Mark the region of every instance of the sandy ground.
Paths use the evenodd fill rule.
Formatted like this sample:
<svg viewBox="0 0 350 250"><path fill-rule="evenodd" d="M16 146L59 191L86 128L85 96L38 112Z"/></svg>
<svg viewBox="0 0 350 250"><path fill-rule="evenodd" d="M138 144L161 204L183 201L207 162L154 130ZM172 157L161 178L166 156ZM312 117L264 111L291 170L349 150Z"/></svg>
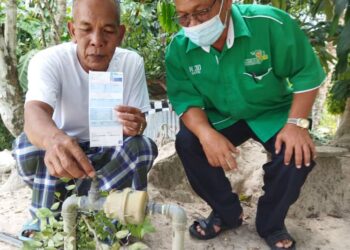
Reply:
<svg viewBox="0 0 350 250"><path fill-rule="evenodd" d="M295 238L297 242L298 249L313 250L346 250L350 249L350 216L340 218L336 218L328 216L323 216L319 218L312 218L300 220L291 218L287 219L287 226L290 232ZM192 239L186 231L185 238L185 250L200 250L204 249L213 250L229 250L233 249L256 250L263 250L268 249L265 244L256 233L254 225L255 208L254 204L250 205L245 204L244 209L246 218L244 224L238 229L224 232L216 239L204 242ZM14 192L9 192L0 194L1 205L0 210L0 231L13 234L17 234L23 224L29 216L27 209L30 201L31 191L27 188L22 188ZM157 232L146 237L145 241L152 249L159 250L171 249L171 220L158 215L152 216L152 222L157 229ZM188 226L192 223L193 219L199 216L206 216L210 212L207 206L199 200L195 199L195 203L181 203L163 198L158 198L155 199L162 203L174 203L183 206L188 215ZM0 242L0 250L13 250L17 248ZM150 188L151 197L154 191Z"/></svg>
<svg viewBox="0 0 350 250"><path fill-rule="evenodd" d="M243 147L241 157L241 172L236 173L229 178L233 180L238 176L240 180L246 180L250 176L249 181L245 183L237 181L236 190L242 189L253 197L250 202L243 203L244 214L245 218L243 225L237 229L223 232L219 237L208 241L200 241L190 238L187 230L185 236L185 250L265 250L269 249L256 232L254 224L256 208L256 201L261 192L261 170L261 165L266 159L265 154L255 147L254 154L244 152L251 152L253 145L248 145L247 148ZM350 208L344 213L341 217L329 215L325 212L311 218L295 218L288 216L286 223L288 230L295 239L299 250L350 250ZM194 219L207 216L210 212L209 207L194 195L190 191L183 182L174 183L180 179L184 179L184 174L175 169L174 164L180 164L178 160L174 160L171 165L168 160L158 166L158 170L152 169L154 174L149 176L151 184L148 189L151 200L164 204L172 203L180 205L185 209L188 218L187 227L191 225ZM31 193L30 189L26 187L20 188L12 192L1 190L2 185L7 177L0 174L0 231L17 235L23 224L29 217L28 207L30 203ZM166 250L171 249L172 234L171 221L160 215L154 215L150 218L157 231L145 237L145 243L155 250ZM160 152L159 159L169 159L174 146L170 144L169 148ZM0 250L12 250L17 249L0 241ZM346 183L350 183L350 169L347 167L348 172L344 172ZM349 158L344 159L344 165L349 166ZM170 182L173 186L172 190L167 186ZM251 165L251 169L246 168ZM158 182L163 179L163 183Z"/></svg>

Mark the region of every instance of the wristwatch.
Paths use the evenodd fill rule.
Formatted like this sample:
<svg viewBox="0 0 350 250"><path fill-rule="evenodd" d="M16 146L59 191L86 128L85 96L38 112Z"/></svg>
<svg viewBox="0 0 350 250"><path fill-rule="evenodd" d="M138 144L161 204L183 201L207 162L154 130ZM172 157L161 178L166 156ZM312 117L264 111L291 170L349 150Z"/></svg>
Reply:
<svg viewBox="0 0 350 250"><path fill-rule="evenodd" d="M300 118L288 118L287 123L292 124L293 124L302 128L309 129L310 127L310 121L308 119Z"/></svg>

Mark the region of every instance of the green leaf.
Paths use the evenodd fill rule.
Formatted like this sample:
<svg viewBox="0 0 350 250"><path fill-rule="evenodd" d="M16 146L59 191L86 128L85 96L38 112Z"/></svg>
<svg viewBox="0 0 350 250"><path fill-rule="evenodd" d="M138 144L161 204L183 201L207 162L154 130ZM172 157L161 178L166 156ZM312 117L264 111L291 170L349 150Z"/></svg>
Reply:
<svg viewBox="0 0 350 250"><path fill-rule="evenodd" d="M65 187L66 189L66 190L70 191L75 189L76 185L72 184L74 185L70 185Z"/></svg>
<svg viewBox="0 0 350 250"><path fill-rule="evenodd" d="M247 196L247 195L242 194L240 195L239 196L239 200L242 202L250 202L252 197L251 195Z"/></svg>
<svg viewBox="0 0 350 250"><path fill-rule="evenodd" d="M48 247L50 248L54 248L55 250L55 245L53 240L51 238L48 242Z"/></svg>
<svg viewBox="0 0 350 250"><path fill-rule="evenodd" d="M137 242L133 244L128 247L128 250L146 250L150 249L147 245L141 242Z"/></svg>
<svg viewBox="0 0 350 250"><path fill-rule="evenodd" d="M120 245L117 241L116 243L115 243L111 246L110 250L119 250L121 246Z"/></svg>
<svg viewBox="0 0 350 250"><path fill-rule="evenodd" d="M33 49L26 54L22 56L19 58L19 62L17 66L18 74L18 79L23 92L26 92L28 88L28 84L27 75L28 67L29 63L32 58L38 51L37 49Z"/></svg>
<svg viewBox="0 0 350 250"><path fill-rule="evenodd" d="M63 183L67 183L72 179L64 177L59 179L61 180L59 181L65 182Z"/></svg>
<svg viewBox="0 0 350 250"><path fill-rule="evenodd" d="M348 66L348 56L350 52L350 19L345 25L339 37L339 39L337 47L337 54L339 59L336 69L337 74L344 72Z"/></svg>
<svg viewBox="0 0 350 250"><path fill-rule="evenodd" d="M175 32L179 29L179 27L175 21L173 20L173 16L174 18L176 12L174 4L172 2L160 1L159 1L157 5L158 20L160 25L165 31L170 33Z"/></svg>
<svg viewBox="0 0 350 250"><path fill-rule="evenodd" d="M59 246L63 245L64 239L64 237L62 233L55 233L55 234L52 239L54 241L55 245L55 247L59 247Z"/></svg>
<svg viewBox="0 0 350 250"><path fill-rule="evenodd" d="M340 100L344 100L350 97L350 79L346 79L348 80L340 80L336 81L330 91L336 99Z"/></svg>
<svg viewBox="0 0 350 250"><path fill-rule="evenodd" d="M34 247L32 248L36 249L39 247L42 247L43 246L42 242L34 240L30 240L29 242L28 240L30 247Z"/></svg>
<svg viewBox="0 0 350 250"><path fill-rule="evenodd" d="M130 233L129 230L122 230L120 231L119 231L115 234L118 240L119 239L123 239L127 237Z"/></svg>
<svg viewBox="0 0 350 250"><path fill-rule="evenodd" d="M59 199L61 197L61 193L59 192L55 192L54 194L57 199Z"/></svg>
<svg viewBox="0 0 350 250"><path fill-rule="evenodd" d="M53 234L53 230L51 229L45 229L41 231L43 237L46 238L52 238Z"/></svg>
<svg viewBox="0 0 350 250"><path fill-rule="evenodd" d="M51 216L53 216L52 210L51 212L50 209L46 208L41 208L37 210L36 215L39 219L45 219Z"/></svg>
<svg viewBox="0 0 350 250"><path fill-rule="evenodd" d="M143 224L142 223L141 238L143 238L145 234L152 233L156 231L155 227L151 224L151 222L149 218L146 218Z"/></svg>
<svg viewBox="0 0 350 250"><path fill-rule="evenodd" d="M49 219L49 224L52 226L58 226L59 225L58 222L54 216L51 216L47 219Z"/></svg>
<svg viewBox="0 0 350 250"><path fill-rule="evenodd" d="M57 202L53 204L50 209L53 210L57 210L59 208L60 204L60 202Z"/></svg>

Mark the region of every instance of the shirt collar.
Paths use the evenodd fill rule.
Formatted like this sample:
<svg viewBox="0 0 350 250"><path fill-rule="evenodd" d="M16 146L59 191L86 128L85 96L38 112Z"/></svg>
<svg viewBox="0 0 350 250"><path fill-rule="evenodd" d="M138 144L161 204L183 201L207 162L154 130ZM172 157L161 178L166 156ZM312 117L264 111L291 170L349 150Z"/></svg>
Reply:
<svg viewBox="0 0 350 250"><path fill-rule="evenodd" d="M231 15L229 18L229 24L227 33L226 44L228 49L229 49L233 46L234 42L234 27ZM212 46L203 46L201 47L205 52L209 53L210 51L210 47Z"/></svg>
<svg viewBox="0 0 350 250"><path fill-rule="evenodd" d="M244 19L243 19L242 15L239 10L235 5L232 5L230 18L229 23L228 31L226 40L226 44L228 49L232 48L235 39L242 36L246 36L250 37L251 35L250 31L247 26ZM193 49L200 47L200 46L197 45L193 43L188 39L189 41L187 47L186 53L192 50ZM202 48L205 52L209 53L210 51L210 46L204 46L200 48Z"/></svg>

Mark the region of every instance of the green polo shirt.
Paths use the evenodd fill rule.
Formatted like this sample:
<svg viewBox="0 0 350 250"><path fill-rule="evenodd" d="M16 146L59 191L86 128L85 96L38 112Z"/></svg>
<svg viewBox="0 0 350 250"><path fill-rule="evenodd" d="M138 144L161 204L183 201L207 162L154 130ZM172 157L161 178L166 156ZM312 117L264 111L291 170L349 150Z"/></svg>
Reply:
<svg viewBox="0 0 350 250"><path fill-rule="evenodd" d="M286 122L294 93L306 92L319 87L325 78L325 74L306 36L300 29L295 21L286 13L273 7L260 5L236 5L232 6L232 16L234 35L234 44L230 49L226 45L220 53L212 47L207 51L193 43L185 36L182 30L173 38L166 51L167 92L171 103L177 114L181 115L191 107L200 107L205 111L212 126L219 130L230 126L239 120L243 119L264 143L283 127Z"/></svg>

